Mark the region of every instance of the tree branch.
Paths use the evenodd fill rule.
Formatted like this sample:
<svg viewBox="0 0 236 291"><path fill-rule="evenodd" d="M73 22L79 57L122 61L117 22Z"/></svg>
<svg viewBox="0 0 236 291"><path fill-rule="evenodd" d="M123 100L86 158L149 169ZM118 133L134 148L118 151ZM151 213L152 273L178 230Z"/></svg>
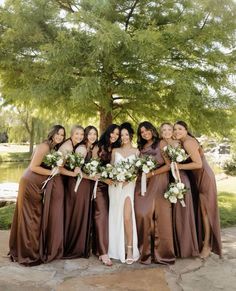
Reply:
<svg viewBox="0 0 236 291"><path fill-rule="evenodd" d="M131 18L135 8L139 1L137 0L135 0L133 4L133 6L131 6L130 12L128 14L125 24L125 31L127 31L129 24L130 18Z"/></svg>

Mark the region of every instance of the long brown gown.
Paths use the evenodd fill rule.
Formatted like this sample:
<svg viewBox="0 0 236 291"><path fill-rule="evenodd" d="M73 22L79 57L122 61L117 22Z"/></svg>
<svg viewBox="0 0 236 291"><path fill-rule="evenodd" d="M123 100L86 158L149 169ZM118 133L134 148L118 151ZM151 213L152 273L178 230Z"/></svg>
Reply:
<svg viewBox="0 0 236 291"><path fill-rule="evenodd" d="M93 201L93 209L94 225L93 229L94 239L93 250L94 254L99 255L103 255L108 253L108 222L109 202L108 189L108 185L103 182L99 181L98 184L96 195L96 197ZM110 152L108 153L102 150L99 155L100 158L102 162L102 165L105 165L111 161L111 154Z"/></svg>
<svg viewBox="0 0 236 291"><path fill-rule="evenodd" d="M47 176L42 175L34 173L28 168L27 168L20 180L19 187L18 196L10 234L9 246L10 250L9 254L12 260L25 265L36 265L42 263L40 255L40 243L41 225L43 209L43 190L41 190L43 181L47 180Z"/></svg>
<svg viewBox="0 0 236 291"><path fill-rule="evenodd" d="M213 252L217 254L221 257L222 255L222 247L221 240L220 223L219 212L217 198L217 191L215 177L214 173L210 167L207 161L201 148L199 148L199 152L202 160L202 168L200 169L192 170L193 175L196 183L199 194L206 209L211 229L210 244ZM198 217L198 224L197 228L199 244L199 249L201 249L203 245L204 235L202 220L200 214ZM198 213L199 214L201 213L200 208L200 204L199 202ZM184 148L184 142L183 145Z"/></svg>
<svg viewBox="0 0 236 291"><path fill-rule="evenodd" d="M152 260L156 263L169 264L173 264L175 260L172 225L172 207L170 202L164 198L164 193L167 189L169 182L169 174L168 172L151 177L147 183L147 191L144 196L141 196L141 185L139 179L136 184L134 203L136 218L138 237L138 243L140 254L140 262L144 264L150 264ZM150 146L149 146L141 150L141 155L149 155L157 161L159 167L165 164L164 162L159 145L154 149Z"/></svg>
<svg viewBox="0 0 236 291"><path fill-rule="evenodd" d="M62 258L63 254L63 243L64 235L63 231L64 229L64 190L63 179L61 175L57 175L48 182L44 192L44 197L43 214L42 221L41 244L41 258L44 263L49 262L53 260Z"/></svg>
<svg viewBox="0 0 236 291"><path fill-rule="evenodd" d="M92 192L92 188L93 182L87 179L82 179L76 193L74 190L77 178L71 177L65 177L65 218L64 241L64 253L63 258L69 259L82 257L84 258L88 258L90 254L90 237L92 216L92 203L91 198ZM89 160L91 156L91 151L87 155L86 160Z"/></svg>
<svg viewBox="0 0 236 291"><path fill-rule="evenodd" d="M174 243L176 256L183 258L187 257L198 256L199 254L197 235L196 228L194 212L192 196L191 188L189 179L185 171L181 170L180 175L181 180L185 185L188 190L185 195L184 199L186 207L182 207L179 201L175 204L173 204L173 223Z"/></svg>

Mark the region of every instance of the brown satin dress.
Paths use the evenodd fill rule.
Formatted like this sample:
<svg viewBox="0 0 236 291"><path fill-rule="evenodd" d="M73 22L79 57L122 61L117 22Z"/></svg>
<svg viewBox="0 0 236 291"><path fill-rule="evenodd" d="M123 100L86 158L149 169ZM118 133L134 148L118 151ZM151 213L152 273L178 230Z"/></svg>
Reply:
<svg viewBox="0 0 236 291"><path fill-rule="evenodd" d="M173 264L175 261L172 224L172 207L170 202L164 198L164 193L167 189L169 182L169 174L168 172L151 177L147 183L147 191L144 196L141 196L141 184L139 178L136 184L134 203L136 218L138 237L138 243L140 254L140 262L144 264L150 264L153 258L154 263L169 264ZM149 155L157 161L159 167L165 164L164 163L159 144L154 150L150 145L141 151L141 155Z"/></svg>
<svg viewBox="0 0 236 291"><path fill-rule="evenodd" d="M184 199L186 207L182 207L179 201L175 204L173 204L173 221L174 243L176 256L183 258L196 256L200 255L199 254L197 235L196 229L194 212L192 196L191 188L189 179L186 172L180 169L180 176L181 180L185 185L188 190L185 195Z"/></svg>
<svg viewBox="0 0 236 291"><path fill-rule="evenodd" d="M93 182L87 179L82 179L76 193L74 190L77 178L71 177L65 177L65 220L64 243L64 253L63 258L69 259L82 257L84 258L88 258L90 254L90 239L92 212L92 203L91 199ZM91 157L91 151L87 155L86 160L89 160Z"/></svg>
<svg viewBox="0 0 236 291"><path fill-rule="evenodd" d="M61 175L57 175L50 180L47 184L44 193L44 202L42 222L41 243L41 258L44 263L49 262L55 259L59 259L63 256L64 224L64 190L63 179Z"/></svg>
<svg viewBox="0 0 236 291"><path fill-rule="evenodd" d="M43 181L47 180L47 176L42 175L34 173L28 168L24 173L20 181L17 201L10 234L9 247L10 249L9 254L12 260L25 265L36 265L42 263L40 255L40 243L41 225L43 209L43 190L41 190Z"/></svg>
<svg viewBox="0 0 236 291"><path fill-rule="evenodd" d="M222 255L222 247L221 240L220 223L219 212L217 198L217 191L215 177L214 173L210 167L207 161L201 148L199 148L200 155L202 160L202 168L200 169L192 170L193 175L196 183L197 189L206 209L211 229L210 244L213 252L217 254L221 257ZM198 211L198 226L197 228L199 244L199 249L203 248L204 235L203 226L201 218L200 204L199 202ZM184 148L184 142L183 145Z"/></svg>
<svg viewBox="0 0 236 291"><path fill-rule="evenodd" d="M98 255L100 256L108 253L108 222L109 202L108 189L108 185L100 181L99 180L96 194L96 198L93 201L93 219L94 217L93 226L93 236L94 234L93 250L94 254ZM105 164L110 163L111 158L111 154L110 152L108 153L102 150L99 154L100 160L101 158L102 165L107 165Z"/></svg>

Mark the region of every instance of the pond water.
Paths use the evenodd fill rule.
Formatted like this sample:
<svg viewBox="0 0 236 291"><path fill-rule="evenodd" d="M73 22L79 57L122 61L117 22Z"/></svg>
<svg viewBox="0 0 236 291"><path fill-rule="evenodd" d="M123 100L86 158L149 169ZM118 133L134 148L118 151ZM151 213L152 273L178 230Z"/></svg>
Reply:
<svg viewBox="0 0 236 291"><path fill-rule="evenodd" d="M7 182L14 183L18 183L22 174L27 167L29 163L28 161L24 162L16 162L18 163L12 162L4 162L0 163L0 183L9 183Z"/></svg>
<svg viewBox="0 0 236 291"><path fill-rule="evenodd" d="M0 163L0 201L16 201L17 196L18 192L18 184L21 177L24 171L27 167L29 163L28 161L24 162L4 162Z"/></svg>

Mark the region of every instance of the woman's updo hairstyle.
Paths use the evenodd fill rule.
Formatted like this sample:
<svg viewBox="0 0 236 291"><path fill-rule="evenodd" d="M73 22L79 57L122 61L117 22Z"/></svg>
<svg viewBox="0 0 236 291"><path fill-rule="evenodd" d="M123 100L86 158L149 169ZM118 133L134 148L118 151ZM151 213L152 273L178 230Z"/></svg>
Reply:
<svg viewBox="0 0 236 291"><path fill-rule="evenodd" d="M121 124L120 127L120 131L122 131L122 129L126 129L128 131L130 138L130 140L132 140L134 133L134 131L131 124L129 122L125 122Z"/></svg>

